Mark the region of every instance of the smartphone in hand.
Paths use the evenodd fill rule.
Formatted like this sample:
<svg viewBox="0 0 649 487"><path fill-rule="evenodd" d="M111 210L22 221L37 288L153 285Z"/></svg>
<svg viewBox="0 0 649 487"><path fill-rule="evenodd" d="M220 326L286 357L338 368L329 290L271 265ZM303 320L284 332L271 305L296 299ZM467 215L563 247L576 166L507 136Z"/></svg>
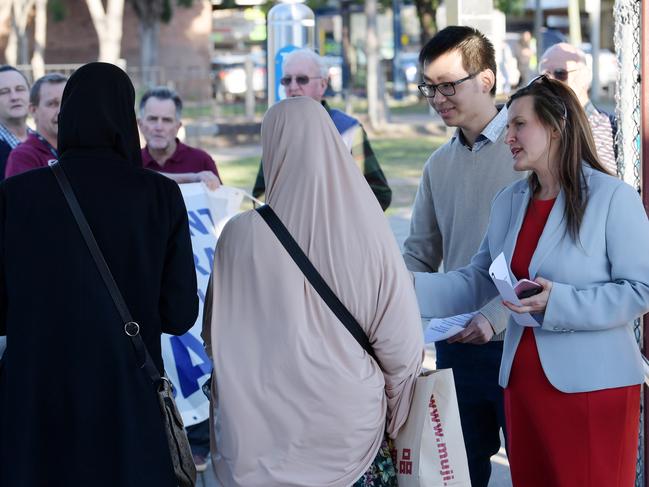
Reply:
<svg viewBox="0 0 649 487"><path fill-rule="evenodd" d="M543 286L533 281L526 279L522 279L514 286L514 290L519 299L529 298L530 297L540 293L543 291Z"/></svg>

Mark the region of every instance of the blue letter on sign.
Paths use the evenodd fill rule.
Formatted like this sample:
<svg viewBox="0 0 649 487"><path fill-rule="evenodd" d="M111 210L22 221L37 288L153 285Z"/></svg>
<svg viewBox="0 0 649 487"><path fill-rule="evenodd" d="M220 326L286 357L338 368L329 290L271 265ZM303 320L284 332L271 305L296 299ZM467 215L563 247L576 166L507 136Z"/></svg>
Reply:
<svg viewBox="0 0 649 487"><path fill-rule="evenodd" d="M200 389L201 385L199 381L202 377L211 373L212 366L208 358L200 341L189 332L181 336L174 336L170 337L171 346L175 362L181 390L183 397L187 398ZM193 366L190 355L189 348L202 359L199 364Z"/></svg>

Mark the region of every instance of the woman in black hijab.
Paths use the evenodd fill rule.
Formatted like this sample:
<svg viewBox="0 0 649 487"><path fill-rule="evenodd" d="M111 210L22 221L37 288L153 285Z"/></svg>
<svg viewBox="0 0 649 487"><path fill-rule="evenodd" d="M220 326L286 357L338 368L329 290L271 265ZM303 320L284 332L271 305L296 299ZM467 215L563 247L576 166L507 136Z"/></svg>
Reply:
<svg viewBox="0 0 649 487"><path fill-rule="evenodd" d="M7 347L0 369L0 485L4 487L79 487L174 487L176 483L153 385L137 360L118 313L50 168L41 168L3 181L0 185L0 335L7 335ZM196 280L185 206L176 183L142 167L134 109L134 89L126 73L113 65L93 62L78 69L66 84L59 120L60 163L66 173L98 243L156 365L162 371L160 333L183 334L193 325L197 314Z"/></svg>

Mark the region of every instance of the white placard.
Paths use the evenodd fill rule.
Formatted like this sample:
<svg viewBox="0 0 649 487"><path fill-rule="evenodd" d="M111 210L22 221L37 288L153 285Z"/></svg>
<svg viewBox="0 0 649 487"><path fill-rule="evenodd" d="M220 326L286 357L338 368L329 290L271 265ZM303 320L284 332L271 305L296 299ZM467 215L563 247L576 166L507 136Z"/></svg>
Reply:
<svg viewBox="0 0 649 487"><path fill-rule="evenodd" d="M176 392L176 402L186 427L206 420L209 415L209 401L200 388L207 380L211 374L212 366L204 350L201 336L203 308L207 286L212 267L216 242L224 226L231 217L238 213L245 193L235 188L221 186L216 191L209 191L203 183L181 184L180 186L187 210L196 270L199 301L199 313L196 323L186 334L177 337L166 334L162 336L162 354L167 375L174 385Z"/></svg>

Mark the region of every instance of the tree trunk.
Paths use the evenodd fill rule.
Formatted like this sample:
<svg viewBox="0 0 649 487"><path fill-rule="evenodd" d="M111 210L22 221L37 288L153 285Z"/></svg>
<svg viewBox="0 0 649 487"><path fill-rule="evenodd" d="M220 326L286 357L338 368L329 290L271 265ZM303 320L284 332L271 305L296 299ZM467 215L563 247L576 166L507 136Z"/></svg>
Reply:
<svg viewBox="0 0 649 487"><path fill-rule="evenodd" d="M18 49L18 65L24 65L29 64L29 40L25 31L19 32L17 33Z"/></svg>
<svg viewBox="0 0 649 487"><path fill-rule="evenodd" d="M12 28L9 33L7 44L5 50L5 59L7 64L14 66L17 64L18 57L17 48L18 44L17 37L15 30Z"/></svg>
<svg viewBox="0 0 649 487"><path fill-rule="evenodd" d="M24 65L29 63L29 40L27 37L27 26L30 14L34 4L34 0L12 0L10 8L11 30L7 46L6 53L7 63Z"/></svg>
<svg viewBox="0 0 649 487"><path fill-rule="evenodd" d="M345 105L345 112L350 113L352 112L351 94L353 85L353 71L351 67L352 49L350 31L351 18L350 9L350 0L343 0L341 4L342 30L342 92Z"/></svg>
<svg viewBox="0 0 649 487"><path fill-rule="evenodd" d="M123 18L124 0L107 0L107 6L105 10L101 0L86 0L87 5L95 28L97 32L99 43L99 53L98 60L115 64L120 64L122 31L123 27Z"/></svg>
<svg viewBox="0 0 649 487"><path fill-rule="evenodd" d="M159 22L150 17L145 19L140 19L140 34L141 38L140 48L142 82L147 87L152 87L160 83L154 70L158 65L159 29Z"/></svg>
<svg viewBox="0 0 649 487"><path fill-rule="evenodd" d="M569 0L568 12L569 14L569 23L570 43L575 46L579 46L582 41L581 30L580 9L579 0Z"/></svg>
<svg viewBox="0 0 649 487"><path fill-rule="evenodd" d="M35 28L34 37L34 51L31 63L33 71L33 78L35 80L41 77L45 74L44 51L46 43L47 21L47 0L36 0Z"/></svg>
<svg viewBox="0 0 649 487"><path fill-rule="evenodd" d="M379 84L378 80L379 72L379 47L377 31L377 0L367 0L365 3L365 13L367 21L366 35L367 35L366 49L367 59L367 70L366 83L368 110L369 119L371 127L376 130L380 127L379 88Z"/></svg>
<svg viewBox="0 0 649 487"><path fill-rule="evenodd" d="M420 27L420 38L421 46L423 47L437 31L436 14L439 4L439 0L415 0L416 9L418 16Z"/></svg>
<svg viewBox="0 0 649 487"><path fill-rule="evenodd" d="M140 46L140 63L141 81L145 87L150 87L161 83L157 72L158 66L159 36L160 23L163 17L165 2L162 0L129 0L139 20Z"/></svg>
<svg viewBox="0 0 649 487"><path fill-rule="evenodd" d="M16 61L15 44L16 40L14 30L10 29L4 53L6 64L14 65ZM13 3L9 1L0 2L0 25L11 25L11 19Z"/></svg>

